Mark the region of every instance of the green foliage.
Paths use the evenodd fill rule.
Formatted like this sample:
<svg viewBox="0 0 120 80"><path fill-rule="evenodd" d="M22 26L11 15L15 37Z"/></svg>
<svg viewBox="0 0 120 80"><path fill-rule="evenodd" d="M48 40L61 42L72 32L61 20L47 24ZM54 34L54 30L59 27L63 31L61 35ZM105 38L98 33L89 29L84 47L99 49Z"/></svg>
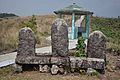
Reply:
<svg viewBox="0 0 120 80"><path fill-rule="evenodd" d="M97 17L93 17L92 20L92 26L91 24L92 28L92 31L99 30L103 32L107 37L108 39L107 48L110 49L114 50L115 51L120 53L119 50L120 52L120 19L116 18L107 18Z"/></svg>
<svg viewBox="0 0 120 80"><path fill-rule="evenodd" d="M77 49L75 55L77 57L85 57L86 56L85 53L85 42L84 44L85 39L83 37L79 37L78 40L77 44L78 42L76 49Z"/></svg>
<svg viewBox="0 0 120 80"><path fill-rule="evenodd" d="M24 27L28 27L32 29L36 34L37 30L37 27L36 18L34 14L30 20L26 22L22 22L21 25L22 29Z"/></svg>

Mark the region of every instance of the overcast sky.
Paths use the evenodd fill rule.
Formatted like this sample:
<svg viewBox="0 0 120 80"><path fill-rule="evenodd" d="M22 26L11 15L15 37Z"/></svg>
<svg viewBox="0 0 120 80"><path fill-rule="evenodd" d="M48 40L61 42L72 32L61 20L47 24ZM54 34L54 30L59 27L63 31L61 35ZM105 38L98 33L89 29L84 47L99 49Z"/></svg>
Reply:
<svg viewBox="0 0 120 80"><path fill-rule="evenodd" d="M0 12L14 13L20 16L29 16L34 14L37 15L41 15L52 14L54 10L57 10L67 6L73 3L74 2L78 5L85 8L90 11L94 12L94 15L100 16L111 17L115 17L120 16L120 0L0 0Z"/></svg>

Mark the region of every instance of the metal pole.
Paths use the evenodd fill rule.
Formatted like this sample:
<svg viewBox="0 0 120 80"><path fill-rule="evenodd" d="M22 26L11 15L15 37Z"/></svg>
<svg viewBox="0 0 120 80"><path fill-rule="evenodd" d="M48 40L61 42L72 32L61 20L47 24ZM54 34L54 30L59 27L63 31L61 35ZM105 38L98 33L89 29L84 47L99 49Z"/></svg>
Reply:
<svg viewBox="0 0 120 80"><path fill-rule="evenodd" d="M86 38L90 37L89 36L89 23L90 25L89 20L89 15L86 15Z"/></svg>
<svg viewBox="0 0 120 80"><path fill-rule="evenodd" d="M75 13L72 13L72 30L71 39L75 39Z"/></svg>
<svg viewBox="0 0 120 80"><path fill-rule="evenodd" d="M89 36L89 27L90 23L89 19L89 15L86 15L85 18L85 23L86 31L82 33L82 35L86 40Z"/></svg>

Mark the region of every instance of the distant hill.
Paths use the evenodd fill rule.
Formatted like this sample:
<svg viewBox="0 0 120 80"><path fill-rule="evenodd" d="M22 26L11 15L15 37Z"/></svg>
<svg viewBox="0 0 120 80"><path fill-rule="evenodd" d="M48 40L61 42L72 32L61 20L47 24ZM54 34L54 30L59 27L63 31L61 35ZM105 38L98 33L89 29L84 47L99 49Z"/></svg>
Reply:
<svg viewBox="0 0 120 80"><path fill-rule="evenodd" d="M0 18L4 18L13 17L17 17L19 16L12 13L0 13Z"/></svg>

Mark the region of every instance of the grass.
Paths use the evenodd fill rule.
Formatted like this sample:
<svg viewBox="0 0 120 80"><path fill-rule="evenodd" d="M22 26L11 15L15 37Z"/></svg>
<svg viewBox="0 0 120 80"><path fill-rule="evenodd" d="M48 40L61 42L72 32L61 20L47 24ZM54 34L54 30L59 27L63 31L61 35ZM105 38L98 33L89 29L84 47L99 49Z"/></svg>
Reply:
<svg viewBox="0 0 120 80"><path fill-rule="evenodd" d="M107 44L107 48L115 51L119 53L120 53L120 19L116 18L107 18L97 17L93 17L92 20L92 25L91 23L92 29L92 31L99 30L101 31L107 36L108 40Z"/></svg>
<svg viewBox="0 0 120 80"><path fill-rule="evenodd" d="M65 76L63 75L54 75L54 76L50 74L42 73L41 73L37 71L33 71L20 73L18 74L14 73L14 68L13 70L12 66L7 66L9 67L0 68L0 80L101 80L101 77L99 76L91 76L93 77L86 75L76 75L70 74ZM30 17L30 16L28 17L22 17L2 19L0 17L0 51L6 51L13 50L17 48L18 34L18 32L20 28L20 23L29 19ZM108 18L96 17L92 17L92 24L91 22L92 27L92 31L99 30L101 31L107 36L108 40L107 44L107 48L110 48L119 52L120 50L120 19L114 18ZM37 20L37 27L38 33L36 34L37 42L37 46L35 47L45 46L46 44L46 42L45 37L49 36L51 34L50 29L53 21L55 20L56 16L52 15L47 15L43 16L36 16ZM120 78L120 72L118 71L111 72L107 71L106 71L105 75L108 79L109 80L119 80ZM115 60L116 62L119 57L113 56L111 56L107 54L107 61L109 61L108 65L111 66L109 67L115 66ZM70 18L65 19L68 21L70 21Z"/></svg>
<svg viewBox="0 0 120 80"><path fill-rule="evenodd" d="M30 16L26 17L22 17L10 18L5 19L1 18L0 21L0 53L5 52L3 51L7 52L12 51L17 49L18 41L18 34L19 30L21 27L21 23L25 21L27 21L32 17ZM48 36L52 33L51 32L50 30L51 30L52 21L54 21L56 17L57 16L51 15L46 15L44 16L36 16L37 28L37 33L35 34L37 41L36 47L39 47L49 45L48 41L44 38Z"/></svg>
<svg viewBox="0 0 120 80"><path fill-rule="evenodd" d="M65 76L66 75L52 75L49 73L41 73L38 71L26 71L22 73L17 74L19 73L14 73L14 71L12 67L13 66L10 66L2 68L0 70L0 80L93 80L95 78L97 80L99 80L98 76L92 76L92 77L88 75L82 75L78 74L74 75L75 74L69 74Z"/></svg>
<svg viewBox="0 0 120 80"><path fill-rule="evenodd" d="M20 23L21 24L23 21L27 21L32 17L30 16L26 17L20 17L8 18L4 19L0 18L0 53L5 51L5 52L9 51L13 51L13 50L17 49L18 39L18 34L19 30L21 27ZM107 36L108 40L107 44L107 48L117 52L120 53L120 19L114 18L110 18L96 17L92 17L92 21L91 25L92 27L92 31L99 30L101 31ZM56 16L54 15L48 15L40 16L36 15L35 18L36 16L37 28L37 33L35 34L37 41L36 47L40 47L48 45L50 45L50 44L45 38L51 34L51 27L53 22L56 18ZM71 21L71 16L63 16L63 17L67 22L70 27Z"/></svg>

